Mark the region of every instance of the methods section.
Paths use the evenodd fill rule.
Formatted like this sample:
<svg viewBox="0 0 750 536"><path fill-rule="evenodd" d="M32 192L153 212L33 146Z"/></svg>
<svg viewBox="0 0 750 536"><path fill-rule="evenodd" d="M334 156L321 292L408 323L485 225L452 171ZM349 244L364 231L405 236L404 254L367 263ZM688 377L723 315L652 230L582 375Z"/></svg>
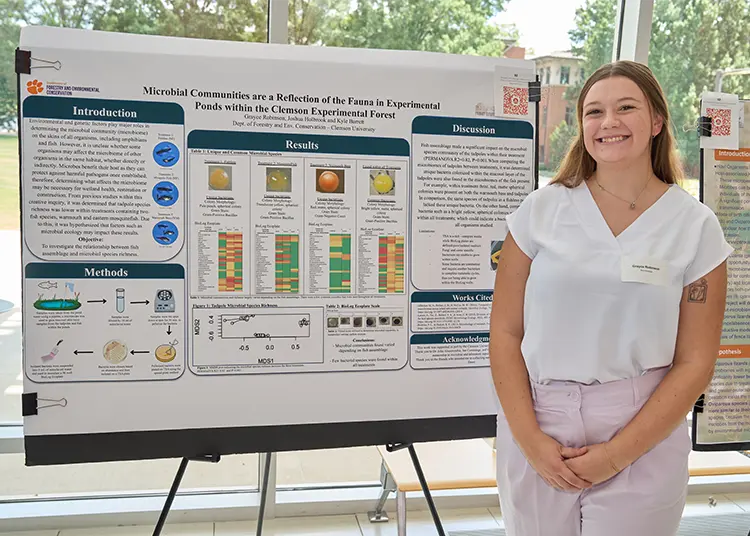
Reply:
<svg viewBox="0 0 750 536"><path fill-rule="evenodd" d="M185 363L184 312L184 267L173 264L29 263L25 268L25 289L24 325L37 334L26 339L26 376L35 383L58 382L153 380L175 379L182 375Z"/></svg>

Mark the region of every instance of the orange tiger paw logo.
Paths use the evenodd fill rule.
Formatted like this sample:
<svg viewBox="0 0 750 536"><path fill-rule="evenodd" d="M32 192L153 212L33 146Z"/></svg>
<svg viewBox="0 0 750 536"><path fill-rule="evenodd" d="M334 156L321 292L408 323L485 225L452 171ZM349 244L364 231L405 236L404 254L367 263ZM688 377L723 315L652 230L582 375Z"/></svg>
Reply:
<svg viewBox="0 0 750 536"><path fill-rule="evenodd" d="M42 82L35 79L34 80L27 82L27 90L29 93L34 95L42 93L44 89L44 86Z"/></svg>

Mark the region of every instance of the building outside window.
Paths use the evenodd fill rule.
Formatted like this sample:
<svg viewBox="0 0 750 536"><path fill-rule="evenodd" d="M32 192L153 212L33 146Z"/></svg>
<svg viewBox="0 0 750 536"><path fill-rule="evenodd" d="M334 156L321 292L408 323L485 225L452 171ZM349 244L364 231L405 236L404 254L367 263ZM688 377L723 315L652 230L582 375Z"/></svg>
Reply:
<svg viewBox="0 0 750 536"><path fill-rule="evenodd" d="M568 85L570 82L570 66L565 65L567 66L561 66L560 69L560 84L563 85Z"/></svg>
<svg viewBox="0 0 750 536"><path fill-rule="evenodd" d="M570 104L566 106L565 113L565 123L571 127L575 127L577 123L576 113L576 109L574 105Z"/></svg>
<svg viewBox="0 0 750 536"><path fill-rule="evenodd" d="M585 57L578 55L571 50L554 50L547 54L532 57L536 64L538 71L547 73L551 71L562 73L559 82L554 84L548 84L543 89L543 108L540 123L540 142L547 147L544 156L540 155L540 165L543 169L543 173L550 174L554 172L577 129L575 115L575 102L580 88L584 80L577 81L572 85L570 77L570 72L581 72L582 66L586 61ZM601 59L601 63L606 63L607 59Z"/></svg>

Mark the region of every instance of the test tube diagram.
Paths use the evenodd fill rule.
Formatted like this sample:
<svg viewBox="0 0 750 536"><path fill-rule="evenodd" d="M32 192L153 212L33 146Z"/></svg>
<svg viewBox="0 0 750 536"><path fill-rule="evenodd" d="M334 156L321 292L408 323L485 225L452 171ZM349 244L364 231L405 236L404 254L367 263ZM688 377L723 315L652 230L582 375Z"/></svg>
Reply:
<svg viewBox="0 0 750 536"><path fill-rule="evenodd" d="M118 313L123 313L125 310L125 288L116 288L116 309Z"/></svg>

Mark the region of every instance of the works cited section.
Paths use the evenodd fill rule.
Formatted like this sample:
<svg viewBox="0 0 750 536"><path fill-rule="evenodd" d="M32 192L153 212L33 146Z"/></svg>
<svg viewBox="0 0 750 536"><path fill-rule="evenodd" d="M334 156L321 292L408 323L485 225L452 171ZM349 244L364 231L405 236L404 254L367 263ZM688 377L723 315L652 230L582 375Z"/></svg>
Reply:
<svg viewBox="0 0 750 536"><path fill-rule="evenodd" d="M162 261L173 257L181 246L184 232L183 111L177 104L36 96L25 99L23 106L24 162L22 184L26 209L24 213L24 234L27 245L36 256L42 259L144 261Z"/></svg>

